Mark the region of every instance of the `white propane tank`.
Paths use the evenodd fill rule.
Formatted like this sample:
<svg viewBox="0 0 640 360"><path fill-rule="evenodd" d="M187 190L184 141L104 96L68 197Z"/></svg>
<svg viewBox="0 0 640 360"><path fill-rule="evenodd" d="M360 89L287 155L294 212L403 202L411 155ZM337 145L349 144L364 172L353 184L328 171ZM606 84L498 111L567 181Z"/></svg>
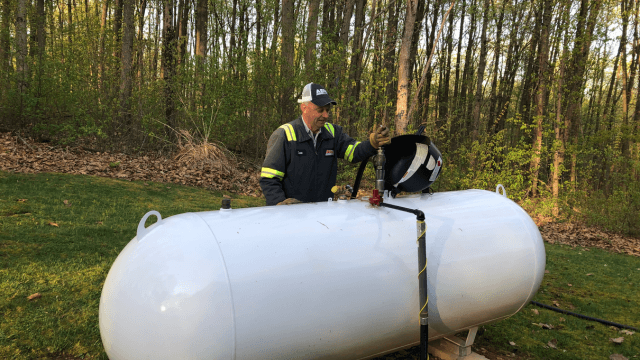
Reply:
<svg viewBox="0 0 640 360"><path fill-rule="evenodd" d="M107 276L100 300L99 323L103 344L110 359L366 359L419 344L418 267L416 217L412 214L386 208L375 208L361 200L344 201L187 213L160 220L148 228L144 229L145 216L140 223L137 236L120 253ZM384 199L387 203L423 211L425 215L429 306L429 341L511 316L529 303L539 287L545 270L545 250L539 230L526 212L505 196L482 190L467 190Z"/></svg>

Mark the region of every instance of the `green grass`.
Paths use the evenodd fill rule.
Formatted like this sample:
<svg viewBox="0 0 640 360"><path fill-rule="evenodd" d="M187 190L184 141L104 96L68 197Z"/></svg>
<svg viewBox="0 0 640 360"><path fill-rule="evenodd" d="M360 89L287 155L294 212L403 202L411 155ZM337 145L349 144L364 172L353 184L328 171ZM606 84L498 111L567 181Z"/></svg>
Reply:
<svg viewBox="0 0 640 360"><path fill-rule="evenodd" d="M95 177L58 174L14 174L0 172L0 332L0 359L24 359L59 358L62 354L80 358L107 359L101 343L98 325L98 307L102 285L113 261L134 235L139 219L150 210L158 210L164 217L187 212L219 209L222 194L202 189L171 184L132 182ZM535 300L552 305L555 300L565 309L640 328L640 258L601 251L546 244L548 273ZM541 359L608 359L610 354L619 353L632 359L635 354L640 360L640 333L628 336L611 329L607 326L538 308L539 316L532 312L533 306L528 306L512 318L482 327L484 332L476 338L476 348L483 347L507 355L513 352L524 358ZM264 206L264 199L233 196L233 207ZM558 349L544 348L551 339L557 339ZM552 324L554 329L544 330L531 323ZM608 339L624 336L626 340L618 346ZM35 293L43 294L41 298L29 301L26 297Z"/></svg>
<svg viewBox="0 0 640 360"><path fill-rule="evenodd" d="M640 258L622 254L616 254L593 248L588 251L582 247L573 248L568 246L545 244L547 256L547 273L534 300L552 306L557 302L562 309L618 323L640 328ZM485 326L482 335L477 338L475 347L484 347L493 349L505 355L512 353L535 359L609 359L610 354L621 354L631 359L635 356L640 359L640 333L626 335L597 322L587 321L574 317L529 305L520 312L509 319ZM608 339L622 336L626 339L621 344L614 344ZM549 330L540 328L532 323L541 323L553 325L553 329ZM545 347L551 339L557 339L557 349ZM509 345L510 341L515 342L516 347ZM532 309L538 310L539 314L535 315Z"/></svg>
<svg viewBox="0 0 640 360"><path fill-rule="evenodd" d="M0 171L0 313L2 317L0 325L0 359L26 359L55 358L63 353L77 357L107 359L101 343L98 325L98 306L103 283L112 263L126 244L134 237L139 219L150 210L157 210L165 217L181 213L220 209L222 193L173 184L133 182L96 177L59 174L13 174ZM233 207L264 206L264 199L231 195ZM29 301L26 297L39 292L43 297ZM72 206L65 206L64 199ZM57 227L48 224L55 223Z"/></svg>

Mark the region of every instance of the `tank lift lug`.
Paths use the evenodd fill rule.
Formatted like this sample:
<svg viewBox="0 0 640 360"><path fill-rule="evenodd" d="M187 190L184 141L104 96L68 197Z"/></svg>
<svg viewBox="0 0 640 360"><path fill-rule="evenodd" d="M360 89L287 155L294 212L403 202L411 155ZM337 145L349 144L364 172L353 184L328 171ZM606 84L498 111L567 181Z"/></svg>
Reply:
<svg viewBox="0 0 640 360"><path fill-rule="evenodd" d="M472 351L471 346L473 345L478 330L478 326L473 328L469 329L466 339L455 336L447 337L433 341L434 342L429 343L429 353L444 360L486 360L487 358Z"/></svg>

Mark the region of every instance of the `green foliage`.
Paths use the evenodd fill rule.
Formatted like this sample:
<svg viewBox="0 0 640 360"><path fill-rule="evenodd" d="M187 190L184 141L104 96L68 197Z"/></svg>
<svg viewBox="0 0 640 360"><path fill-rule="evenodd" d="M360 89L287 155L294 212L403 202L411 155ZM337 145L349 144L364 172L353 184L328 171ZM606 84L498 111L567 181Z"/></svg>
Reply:
<svg viewBox="0 0 640 360"><path fill-rule="evenodd" d="M434 184L434 188L440 191L447 190L447 191L474 188L478 189L495 190L496 184L503 184L509 197L517 202L524 199L530 187L529 164L532 154L530 145L521 140L513 146L506 145L504 140L506 129L487 139L485 143L474 142L468 147L464 145L449 153L443 154L443 170L436 183L440 184Z"/></svg>

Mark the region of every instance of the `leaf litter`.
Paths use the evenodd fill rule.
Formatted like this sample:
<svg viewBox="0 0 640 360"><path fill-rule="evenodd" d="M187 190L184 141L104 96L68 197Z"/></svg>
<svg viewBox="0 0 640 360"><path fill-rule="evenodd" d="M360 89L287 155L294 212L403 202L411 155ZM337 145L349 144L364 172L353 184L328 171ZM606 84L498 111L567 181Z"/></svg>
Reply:
<svg viewBox="0 0 640 360"><path fill-rule="evenodd" d="M5 144L0 159L0 170L12 172L29 173L51 172L99 176L134 181L150 181L195 186L257 197L262 195L259 183L259 167L247 161L240 160L220 143L208 142L197 143L193 137L183 133L175 156L167 157L151 154L132 155L90 151L79 147L56 147L26 139L28 147L10 133L0 133L0 142ZM26 202L28 199L18 199L17 202Z"/></svg>

